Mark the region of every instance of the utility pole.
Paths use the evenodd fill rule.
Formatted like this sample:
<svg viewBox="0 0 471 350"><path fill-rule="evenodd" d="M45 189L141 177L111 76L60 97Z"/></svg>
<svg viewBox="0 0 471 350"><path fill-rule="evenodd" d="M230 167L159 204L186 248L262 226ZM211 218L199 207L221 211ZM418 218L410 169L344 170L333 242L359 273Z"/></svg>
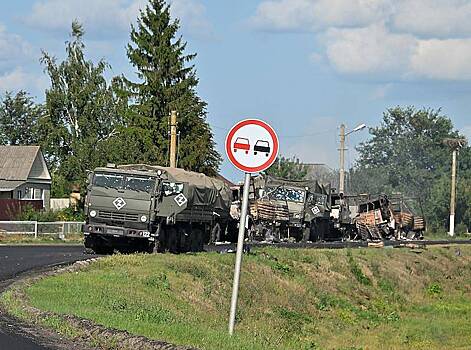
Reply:
<svg viewBox="0 0 471 350"><path fill-rule="evenodd" d="M356 127L352 130L347 133L346 132L346 128L344 124L341 124L340 129L340 149L339 147L340 155L340 168L339 172L340 176L339 183L339 193L340 193L344 194L345 190L345 149L346 151L345 145L345 141L347 136L355 132L362 130L366 128L366 124L361 124Z"/></svg>
<svg viewBox="0 0 471 350"><path fill-rule="evenodd" d="M452 150L452 164L451 185L450 208L449 233L450 236L454 236L455 232L455 219L456 197L457 159L458 150L465 146L468 142L464 139L452 139L450 138L443 141L445 145L449 146Z"/></svg>
<svg viewBox="0 0 471 350"><path fill-rule="evenodd" d="M174 109L171 113L170 120L170 167L175 168L176 166L176 161L177 139L177 113Z"/></svg>
<svg viewBox="0 0 471 350"><path fill-rule="evenodd" d="M340 167L339 174L340 172L339 187L339 193L344 193L345 187L345 137L346 139L345 129L346 129L344 124L341 124L340 129L340 149L339 147L340 155Z"/></svg>
<svg viewBox="0 0 471 350"><path fill-rule="evenodd" d="M453 149L452 156L452 166L451 187L451 191L450 212L450 222L449 226L450 226L449 234L450 236L454 236L455 230L455 218L456 196L456 171L457 153L457 149Z"/></svg>

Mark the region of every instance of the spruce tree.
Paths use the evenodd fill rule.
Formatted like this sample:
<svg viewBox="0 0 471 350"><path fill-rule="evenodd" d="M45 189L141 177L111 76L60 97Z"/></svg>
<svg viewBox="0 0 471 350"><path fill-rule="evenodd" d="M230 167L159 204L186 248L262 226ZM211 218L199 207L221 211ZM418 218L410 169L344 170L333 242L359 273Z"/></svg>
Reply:
<svg viewBox="0 0 471 350"><path fill-rule="evenodd" d="M123 145L121 159L131 162L144 162L152 164L168 165L169 141L168 136L170 112L175 109L178 113L178 130L180 134L178 158L178 167L213 175L217 172L221 159L215 148L211 130L206 120L206 103L199 98L196 92L198 81L194 65L190 64L197 54L185 54L186 44L178 34L179 21L171 18L169 6L162 0L150 0L148 5L141 12L136 25L131 26L131 42L127 47L127 55L137 74L138 82L134 82L123 77L123 88L131 103L126 113L126 126L122 133Z"/></svg>

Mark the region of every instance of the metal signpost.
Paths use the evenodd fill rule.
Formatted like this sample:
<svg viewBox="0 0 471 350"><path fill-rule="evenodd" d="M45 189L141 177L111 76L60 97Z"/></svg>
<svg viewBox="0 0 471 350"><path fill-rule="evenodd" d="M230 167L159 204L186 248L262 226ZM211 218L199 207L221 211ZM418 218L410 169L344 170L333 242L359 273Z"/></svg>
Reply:
<svg viewBox="0 0 471 350"><path fill-rule="evenodd" d="M265 122L257 119L247 119L239 122L231 128L226 138L225 147L228 158L234 166L245 173L242 204L241 209L236 257L231 304L229 326L229 333L233 336L235 322L241 266L246 222L247 217L249 193L251 174L260 172L265 170L273 164L278 154L279 146L278 138L273 128Z"/></svg>

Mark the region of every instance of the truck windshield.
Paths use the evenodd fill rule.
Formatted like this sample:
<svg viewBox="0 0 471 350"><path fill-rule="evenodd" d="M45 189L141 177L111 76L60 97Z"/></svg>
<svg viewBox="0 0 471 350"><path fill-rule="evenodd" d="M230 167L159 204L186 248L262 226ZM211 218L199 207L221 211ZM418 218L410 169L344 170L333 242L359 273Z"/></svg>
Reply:
<svg viewBox="0 0 471 350"><path fill-rule="evenodd" d="M127 176L126 179L126 189L134 190L137 191L141 191L149 193L153 190L155 182L155 179L150 177Z"/></svg>
<svg viewBox="0 0 471 350"><path fill-rule="evenodd" d="M97 187L131 190L141 192L145 192L149 193L153 190L155 182L155 178L150 177L138 176L127 176L119 174L103 173L95 173L93 185Z"/></svg>
<svg viewBox="0 0 471 350"><path fill-rule="evenodd" d="M278 187L276 188L268 188L267 190L271 199L287 201L303 203L305 199L305 192L304 190L288 188Z"/></svg>
<svg viewBox="0 0 471 350"><path fill-rule="evenodd" d="M96 173L94 177L94 181L93 185L98 187L111 188L119 189L122 188L123 184L123 176L118 174L114 174Z"/></svg>

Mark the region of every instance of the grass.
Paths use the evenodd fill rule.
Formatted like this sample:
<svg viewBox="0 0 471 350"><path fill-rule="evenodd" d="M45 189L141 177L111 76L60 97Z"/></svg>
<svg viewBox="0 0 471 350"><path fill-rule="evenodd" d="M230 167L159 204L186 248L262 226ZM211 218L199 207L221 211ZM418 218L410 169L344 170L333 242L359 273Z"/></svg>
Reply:
<svg viewBox="0 0 471 350"><path fill-rule="evenodd" d="M20 235L8 234L10 235L0 234L0 244L54 244L83 244L83 235L79 234L75 235L66 235L65 239L61 239L57 236L53 235L40 235L35 239L33 235Z"/></svg>
<svg viewBox="0 0 471 350"><path fill-rule="evenodd" d="M204 349L340 349L344 350L375 349L470 349L471 339L471 246L445 248L433 247L420 252L403 249L309 250L293 250L264 248L244 257L236 331L234 338L228 338L227 329L234 260L234 254L203 253L194 255L116 255L97 261L80 272L69 273L47 278L25 288L29 303L39 309L61 314L73 314L106 326L129 331L130 333ZM29 318L8 291L2 297L2 302L19 317ZM70 337L74 337L75 331L64 326L59 318L47 321L49 327L57 328Z"/></svg>

